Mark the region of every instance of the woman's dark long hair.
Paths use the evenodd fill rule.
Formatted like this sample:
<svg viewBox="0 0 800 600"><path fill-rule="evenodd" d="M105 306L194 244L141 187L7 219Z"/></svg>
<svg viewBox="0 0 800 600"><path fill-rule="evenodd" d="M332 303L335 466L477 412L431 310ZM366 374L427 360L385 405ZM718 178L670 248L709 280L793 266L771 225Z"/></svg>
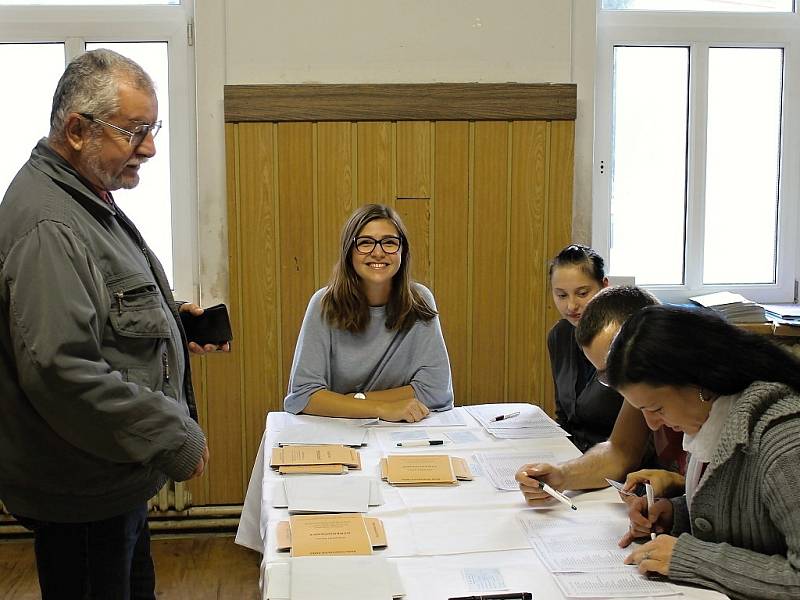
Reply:
<svg viewBox="0 0 800 600"><path fill-rule="evenodd" d="M742 391L755 381L781 382L800 392L800 360L774 343L766 336L749 332L731 324L709 311L660 306L652 306L640 310L625 322L611 347L607 360L606 379L616 390L629 384L642 383L654 386L696 386L720 395L731 395Z"/></svg>
<svg viewBox="0 0 800 600"><path fill-rule="evenodd" d="M396 211L387 205L367 204L356 209L344 225L340 240L340 254L332 274L328 287L321 301L323 316L332 327L356 333L364 331L370 319L369 305L361 286L361 280L353 266L351 257L354 240L369 222L380 219L389 220L395 226L401 239L401 262L398 272L393 276L389 301L386 306L386 325L388 329L409 330L417 320L429 321L438 314L411 284L411 252L406 228Z"/></svg>

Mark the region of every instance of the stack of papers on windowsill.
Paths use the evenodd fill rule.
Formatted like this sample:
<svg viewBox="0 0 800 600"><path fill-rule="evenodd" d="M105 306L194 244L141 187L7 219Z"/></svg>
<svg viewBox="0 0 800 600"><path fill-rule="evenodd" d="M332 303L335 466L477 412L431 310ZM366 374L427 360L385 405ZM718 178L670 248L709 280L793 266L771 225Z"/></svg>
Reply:
<svg viewBox="0 0 800 600"><path fill-rule="evenodd" d="M800 305L792 303L787 303L783 304L762 304L768 319L780 324L786 324L796 326L800 326Z"/></svg>
<svg viewBox="0 0 800 600"><path fill-rule="evenodd" d="M329 600L390 600L403 597L405 593L396 565L382 557L372 556L358 556L356 557L311 557L293 558L287 563L278 563L270 565L267 572L268 581L265 596L266 600L317 600L321 598Z"/></svg>
<svg viewBox="0 0 800 600"><path fill-rule="evenodd" d="M689 298L693 302L699 305L713 310L719 313L732 323L763 323L767 321L764 308L760 305L747 299L739 294L728 292L718 292L716 293L701 295Z"/></svg>

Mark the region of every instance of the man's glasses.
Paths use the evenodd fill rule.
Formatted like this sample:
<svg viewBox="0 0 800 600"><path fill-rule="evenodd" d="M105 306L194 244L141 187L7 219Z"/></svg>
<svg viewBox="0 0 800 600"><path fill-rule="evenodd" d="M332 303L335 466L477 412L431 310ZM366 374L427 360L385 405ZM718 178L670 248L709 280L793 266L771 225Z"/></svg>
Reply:
<svg viewBox="0 0 800 600"><path fill-rule="evenodd" d="M144 140L149 132L155 138L162 126L161 120L151 124L143 124L139 125L132 131L130 131L95 117L91 114L87 113L78 113L83 117L92 122L108 127L128 136L130 146L135 147L139 146Z"/></svg>
<svg viewBox="0 0 800 600"><path fill-rule="evenodd" d="M380 245L384 253L389 254L395 254L400 250L402 243L401 238L393 236L387 237L380 240L367 236L363 236L354 238L354 246L357 253L364 255L369 254L374 251L376 245Z"/></svg>

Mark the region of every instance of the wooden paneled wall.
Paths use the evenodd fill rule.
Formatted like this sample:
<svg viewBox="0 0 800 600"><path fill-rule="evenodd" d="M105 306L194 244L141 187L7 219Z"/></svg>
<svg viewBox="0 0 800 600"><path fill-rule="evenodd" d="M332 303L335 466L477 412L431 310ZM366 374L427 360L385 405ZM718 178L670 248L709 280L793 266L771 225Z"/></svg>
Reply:
<svg viewBox="0 0 800 600"><path fill-rule="evenodd" d="M212 457L207 476L192 486L196 504L241 502L269 411L281 410L297 335L310 294L326 284L338 252L340 228L354 208L366 202L386 203L396 208L409 228L414 276L431 288L436 299L450 356L457 405L492 402L532 402L553 413L553 393L544 337L557 318L548 289L547 260L570 241L573 169L574 103L571 111L547 120L537 113L536 119L487 117L465 120L384 118L368 120L347 113L342 120L302 120L271 115L250 119L238 113L226 124L230 266L230 306L235 338L231 354L210 356L194 361L200 409L208 433ZM568 91L574 102L574 85Z"/></svg>

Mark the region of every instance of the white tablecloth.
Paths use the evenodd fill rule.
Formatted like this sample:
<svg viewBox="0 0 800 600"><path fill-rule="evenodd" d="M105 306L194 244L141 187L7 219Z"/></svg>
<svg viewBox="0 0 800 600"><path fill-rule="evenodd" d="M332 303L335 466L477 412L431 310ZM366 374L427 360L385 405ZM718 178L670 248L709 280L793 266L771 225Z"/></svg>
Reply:
<svg viewBox="0 0 800 600"><path fill-rule="evenodd" d="M467 427L427 428L429 438L441 438L446 431L470 429L477 441L466 443L447 442L444 446L397 448L393 437L404 425L370 427L367 446L361 448L362 471L350 471L347 477L364 476L379 478L379 459L389 453L442 453L467 459L475 476L473 481L461 482L458 486L397 488L380 482L384 503L370 509L368 516L381 518L386 530L388 547L376 552L396 561L405 586L407 600L435 600L474 594L463 581L462 570L466 568L499 569L510 591L532 591L536 600L563 599L563 594L530 545L517 518L522 512L537 510L527 506L520 492L499 492L481 472L474 459L474 453L552 452L559 462L579 455L579 451L565 438L498 440L492 437L461 407L454 410L463 412ZM265 461L265 456L273 446L276 434L284 428L310 418L278 412L270 413L249 484L235 542L263 553L262 578L267 575L271 564L288 560L288 554L278 552L275 546L275 530L277 523L288 519L288 509L272 507L273 488L283 480ZM607 502L620 502L615 491L608 489L574 495L575 505L607 506ZM682 595L667 598L717 599L726 597L713 591L681 587ZM547 510L569 510L559 504Z"/></svg>

